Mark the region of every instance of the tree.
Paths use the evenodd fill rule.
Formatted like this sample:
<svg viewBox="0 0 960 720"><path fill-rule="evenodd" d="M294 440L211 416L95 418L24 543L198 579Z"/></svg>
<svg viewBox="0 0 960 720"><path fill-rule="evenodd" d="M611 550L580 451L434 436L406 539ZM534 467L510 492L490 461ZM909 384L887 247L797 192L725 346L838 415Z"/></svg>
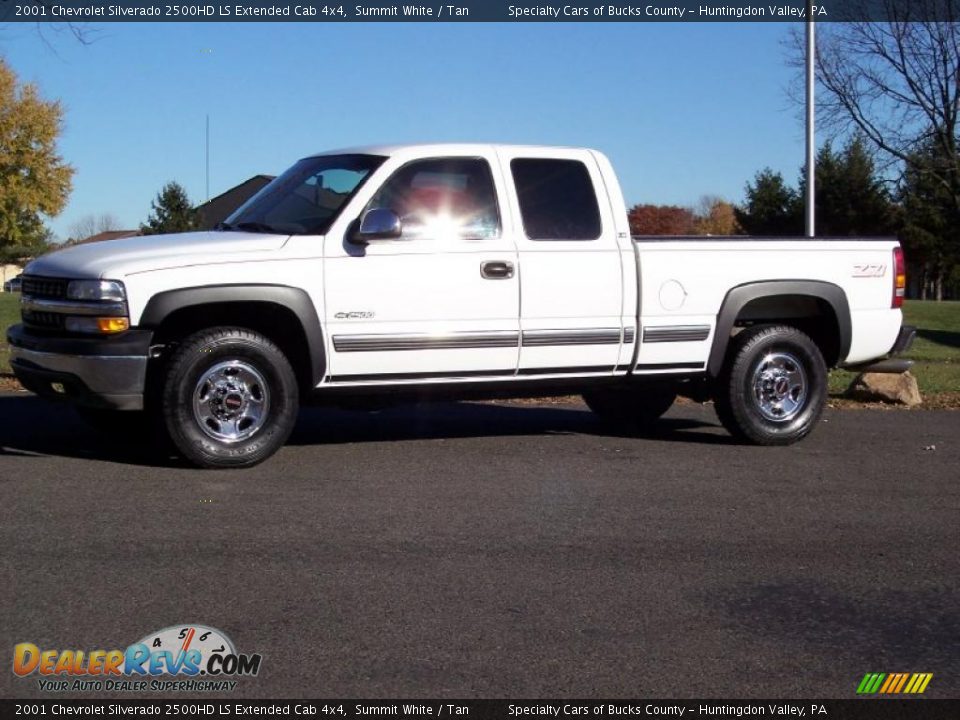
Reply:
<svg viewBox="0 0 960 720"><path fill-rule="evenodd" d="M836 134L847 134L851 128L860 133L882 156L885 168L898 170L904 189L915 188L922 177L924 205L934 201L933 185L940 186L936 196L946 228L960 225L960 156L958 138L960 115L960 0L871 0L872 8L882 10L886 22L838 22L821 25L815 61L820 91L818 95L818 115L821 125ZM930 257L948 258L956 255L957 235L930 235L925 242L930 248L939 243L952 246L937 249ZM948 269L942 266L934 272L942 276ZM849 11L860 4L844 7Z"/></svg>
<svg viewBox="0 0 960 720"><path fill-rule="evenodd" d="M166 184L151 205L152 211L146 223L141 226L141 230L145 235L154 234L186 232L198 228L196 213L185 190L177 181Z"/></svg>
<svg viewBox="0 0 960 720"><path fill-rule="evenodd" d="M829 141L819 150L815 161L816 189L816 230L818 235L852 236L896 234L898 227L897 209L878 172L862 138L854 135L840 153L836 153ZM745 205L736 211L738 219L750 235L800 235L803 230L803 215L806 180L805 168L801 168L798 190L788 187L780 174L767 169L757 174L753 185L747 184Z"/></svg>
<svg viewBox="0 0 960 720"><path fill-rule="evenodd" d="M802 207L797 191L787 185L781 174L766 168L756 174L752 185L748 182L746 188L746 203L735 210L736 219L747 234L754 235L765 235L776 236L801 234L803 229Z"/></svg>
<svg viewBox="0 0 960 720"><path fill-rule="evenodd" d="M916 169L931 160L929 159L920 162L908 164L900 189L900 198L903 218L902 239L909 265L916 271L910 273L911 282L916 282L917 293L922 300L931 297L941 301L944 297L944 287L956 283L955 273L960 264L960 228L951 221L950 207L951 203L947 190L928 173ZM934 156L938 154L935 147L929 147L920 151Z"/></svg>
<svg viewBox="0 0 960 720"><path fill-rule="evenodd" d="M677 206L642 204L637 204L628 210L628 217L631 233L635 235L685 235L694 234L696 218L691 210Z"/></svg>
<svg viewBox="0 0 960 720"><path fill-rule="evenodd" d="M851 236L889 235L897 233L897 211L885 183L880 177L862 136L854 135L839 154L834 151L829 141L817 153L815 168L816 178L815 186L816 230L818 235ZM806 193L806 175L804 167L801 171L797 195L802 213L802 199Z"/></svg>
<svg viewBox="0 0 960 720"><path fill-rule="evenodd" d="M703 196L698 204L694 231L698 234L724 236L741 234L742 230L736 216L735 206L721 198L713 196Z"/></svg>
<svg viewBox="0 0 960 720"><path fill-rule="evenodd" d="M120 223L117 217L109 213L102 213L97 216L90 214L86 215L75 221L69 226L68 235L68 243L82 241L94 235L101 233L120 229Z"/></svg>
<svg viewBox="0 0 960 720"><path fill-rule="evenodd" d="M62 130L63 109L58 101L44 101L33 84L19 84L15 72L0 58L0 259L11 260L32 256L46 249L46 239L50 236L43 223L44 216L51 217L61 212L68 198L74 171L57 152L57 140Z"/></svg>

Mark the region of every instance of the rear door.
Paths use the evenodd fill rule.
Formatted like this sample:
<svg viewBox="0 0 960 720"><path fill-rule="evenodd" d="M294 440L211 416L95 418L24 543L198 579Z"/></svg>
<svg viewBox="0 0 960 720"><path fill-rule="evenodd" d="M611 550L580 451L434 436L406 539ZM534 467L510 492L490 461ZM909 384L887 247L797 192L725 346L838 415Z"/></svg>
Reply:
<svg viewBox="0 0 960 720"><path fill-rule="evenodd" d="M521 285L520 330L522 336L519 369L520 375L572 375L609 374L617 367L624 336L623 317L623 273L616 229L598 166L590 151L573 149L505 148L500 153L505 174L511 178L510 202L518 225L517 240Z"/></svg>

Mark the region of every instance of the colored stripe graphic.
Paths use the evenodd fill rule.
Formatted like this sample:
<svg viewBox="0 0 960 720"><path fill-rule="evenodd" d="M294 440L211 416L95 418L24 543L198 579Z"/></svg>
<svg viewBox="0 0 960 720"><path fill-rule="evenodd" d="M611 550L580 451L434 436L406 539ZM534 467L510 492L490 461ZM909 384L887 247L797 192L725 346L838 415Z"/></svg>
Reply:
<svg viewBox="0 0 960 720"><path fill-rule="evenodd" d="M901 673L899 681L897 685L892 691L896 693L900 693L908 677L907 673Z"/></svg>
<svg viewBox="0 0 960 720"><path fill-rule="evenodd" d="M866 673L857 688L856 694L897 694L901 693L908 694L923 694L932 679L933 673Z"/></svg>

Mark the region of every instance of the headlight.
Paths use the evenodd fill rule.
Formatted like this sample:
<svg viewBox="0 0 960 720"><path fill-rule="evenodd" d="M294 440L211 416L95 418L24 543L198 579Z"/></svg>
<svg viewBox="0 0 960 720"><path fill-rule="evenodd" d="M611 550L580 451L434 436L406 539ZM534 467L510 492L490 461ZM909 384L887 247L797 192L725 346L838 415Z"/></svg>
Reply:
<svg viewBox="0 0 960 720"><path fill-rule="evenodd" d="M73 300L96 301L114 301L121 302L125 300L125 292L123 284L119 281L99 280L78 280L69 282L67 289L67 297Z"/></svg>

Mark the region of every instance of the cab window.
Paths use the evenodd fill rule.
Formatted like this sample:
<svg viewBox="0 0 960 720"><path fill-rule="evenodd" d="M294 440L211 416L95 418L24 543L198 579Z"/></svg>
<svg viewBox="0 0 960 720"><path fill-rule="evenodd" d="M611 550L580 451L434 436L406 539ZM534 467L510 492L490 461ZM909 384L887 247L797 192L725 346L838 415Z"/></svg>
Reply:
<svg viewBox="0 0 960 720"><path fill-rule="evenodd" d="M464 240L487 239L499 236L500 223L494 184L489 164L485 160L472 158L446 158L414 161L397 170L369 202L366 209L385 208L393 211L401 218L403 239Z"/></svg>
<svg viewBox="0 0 960 720"><path fill-rule="evenodd" d="M557 159L519 158L511 161L511 170L515 185L526 235L530 240L595 240L601 236L601 221L596 193L586 166L580 161Z"/></svg>

